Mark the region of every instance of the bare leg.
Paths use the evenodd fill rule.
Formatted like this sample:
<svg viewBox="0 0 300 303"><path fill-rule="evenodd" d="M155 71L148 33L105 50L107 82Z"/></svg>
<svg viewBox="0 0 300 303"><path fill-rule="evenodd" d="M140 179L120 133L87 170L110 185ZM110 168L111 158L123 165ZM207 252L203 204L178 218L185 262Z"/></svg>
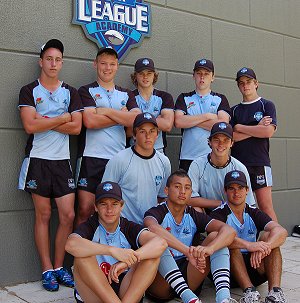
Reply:
<svg viewBox="0 0 300 303"><path fill-rule="evenodd" d="M267 214L276 222L278 222L276 214L273 207L272 198L272 187L270 186L268 187L266 187L255 190L255 193L259 209L266 213Z"/></svg>
<svg viewBox="0 0 300 303"><path fill-rule="evenodd" d="M147 293L148 291L150 295L156 298L159 298L164 300L173 298L173 297L170 286L162 276L157 272L156 276L153 282L148 288Z"/></svg>
<svg viewBox="0 0 300 303"><path fill-rule="evenodd" d="M144 260L137 264L136 267L131 270L125 277L122 282L120 290L120 296L123 303L132 303L139 302L143 295L146 290L153 281L156 275L160 259L156 258L157 259L152 259Z"/></svg>
<svg viewBox="0 0 300 303"><path fill-rule="evenodd" d="M76 227L87 220L94 212L94 208L95 196L93 193L86 191L82 190L78 190L78 202L79 200L77 215L75 226Z"/></svg>
<svg viewBox="0 0 300 303"><path fill-rule="evenodd" d="M106 277L99 267L95 256L90 257L82 258L75 258L74 263L74 275L76 286L77 291L78 289L79 294L85 302L90 303L120 303L120 300L111 287Z"/></svg>
<svg viewBox="0 0 300 303"><path fill-rule="evenodd" d="M35 209L35 225L34 229L35 239L36 246L38 251L42 267L42 271L47 271L45 270L54 269L50 258L50 242L49 229L49 225L51 214L51 207L50 198L43 197L36 194L32 194L32 197Z"/></svg>
<svg viewBox="0 0 300 303"><path fill-rule="evenodd" d="M274 249L273 249L270 255L264 258L264 264L265 272L267 276L268 280L268 285L269 291L274 287L280 287L281 283L282 267L282 258L280 250L280 248L276 248Z"/></svg>
<svg viewBox="0 0 300 303"><path fill-rule="evenodd" d="M55 199L57 204L59 219L59 223L56 234L55 243L55 251L54 268L62 267L63 263L65 254L65 245L68 237L72 231L74 218L75 215L74 210L74 206L75 194L72 193Z"/></svg>
<svg viewBox="0 0 300 303"><path fill-rule="evenodd" d="M188 263L187 272L187 280L189 288L193 291L195 291L200 285L208 274L210 270L210 264L209 257L207 257L206 260L206 267L204 273L202 273L193 266L190 262Z"/></svg>
<svg viewBox="0 0 300 303"><path fill-rule="evenodd" d="M230 251L230 259L231 273L241 288L243 290L249 287L253 287L252 283L249 277L245 263L242 254L239 249L233 249L231 250Z"/></svg>

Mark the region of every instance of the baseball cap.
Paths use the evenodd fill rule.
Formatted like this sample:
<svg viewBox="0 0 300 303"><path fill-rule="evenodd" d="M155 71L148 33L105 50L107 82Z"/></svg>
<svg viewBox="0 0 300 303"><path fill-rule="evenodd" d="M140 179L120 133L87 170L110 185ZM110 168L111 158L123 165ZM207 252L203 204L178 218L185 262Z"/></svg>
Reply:
<svg viewBox="0 0 300 303"><path fill-rule="evenodd" d="M209 139L211 139L214 135L219 134L223 134L230 138L231 140L233 137L233 130L231 125L225 122L217 122L219 123L215 123L212 128L211 131Z"/></svg>
<svg viewBox="0 0 300 303"><path fill-rule="evenodd" d="M245 76L249 78L256 79L256 75L253 69L245 67L242 68L237 72L236 79L237 82L239 78L243 76Z"/></svg>
<svg viewBox="0 0 300 303"><path fill-rule="evenodd" d="M141 125L145 123L151 123L155 126L158 127L156 120L156 118L151 114L147 112L139 114L138 114L135 119L133 124L133 128L139 127Z"/></svg>
<svg viewBox="0 0 300 303"><path fill-rule="evenodd" d="M214 73L214 66L212 61L207 59L202 58L202 59L199 60L195 62L194 68L193 71L194 71L200 68L203 68L213 73Z"/></svg>
<svg viewBox="0 0 300 303"><path fill-rule="evenodd" d="M122 192L120 187L117 183L108 181L100 183L97 187L95 197L95 201L97 202L102 199L105 198L113 198L119 201L122 200Z"/></svg>
<svg viewBox="0 0 300 303"><path fill-rule="evenodd" d="M42 46L40 52L40 57L41 59L43 54L47 49L52 48L54 48L59 50L62 54L63 56L64 48L63 44L60 40L56 39L51 39Z"/></svg>
<svg viewBox="0 0 300 303"><path fill-rule="evenodd" d="M141 58L136 61L135 66L134 68L135 72L140 72L147 69L148 70L155 71L154 63L152 59L148 58Z"/></svg>
<svg viewBox="0 0 300 303"><path fill-rule="evenodd" d="M99 49L97 53L96 58L102 54L104 53L108 53L116 56L117 60L118 58L118 54L116 50L113 47L109 46L105 46L107 47L103 47Z"/></svg>
<svg viewBox="0 0 300 303"><path fill-rule="evenodd" d="M231 171L226 174L224 180L224 186L225 188L232 184L238 184L244 187L247 187L247 180L245 175L243 172L238 170L233 170L235 171Z"/></svg>

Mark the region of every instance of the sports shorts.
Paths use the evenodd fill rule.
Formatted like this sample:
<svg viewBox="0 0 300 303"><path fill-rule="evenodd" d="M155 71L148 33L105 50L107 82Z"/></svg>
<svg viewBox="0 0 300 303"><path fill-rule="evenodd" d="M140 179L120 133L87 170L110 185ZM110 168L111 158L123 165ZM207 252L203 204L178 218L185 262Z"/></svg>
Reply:
<svg viewBox="0 0 300 303"><path fill-rule="evenodd" d="M246 268L250 279L252 283L255 287L260 285L267 281L267 277L265 274L261 274L255 269L251 266L250 262L250 258L251 254L249 253L242 253L243 256ZM236 280L235 279L231 274L230 277L230 288L235 288L240 287Z"/></svg>
<svg viewBox="0 0 300 303"><path fill-rule="evenodd" d="M63 160L50 160L35 158L25 158L23 162L19 178L19 184L18 188L27 192L33 193L44 197L51 198L57 198L75 192L75 184L71 167L69 159Z"/></svg>
<svg viewBox="0 0 300 303"><path fill-rule="evenodd" d="M77 189L87 191L95 194L97 186L98 186L102 179L108 159L104 159L92 157L81 157L83 158L78 158L77 162L76 173L76 177Z"/></svg>
<svg viewBox="0 0 300 303"><path fill-rule="evenodd" d="M267 166L247 166L247 168L250 178L252 190L254 191L261 188L268 187L273 185L272 178L272 174L271 167Z"/></svg>

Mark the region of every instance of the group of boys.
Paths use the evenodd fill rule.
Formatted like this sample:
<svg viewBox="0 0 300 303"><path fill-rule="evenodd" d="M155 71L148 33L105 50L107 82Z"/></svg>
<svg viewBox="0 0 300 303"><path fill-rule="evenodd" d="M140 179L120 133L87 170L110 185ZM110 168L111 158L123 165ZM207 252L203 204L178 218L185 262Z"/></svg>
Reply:
<svg viewBox="0 0 300 303"><path fill-rule="evenodd" d="M19 105L22 122L29 137L19 180L19 188L31 193L35 209L35 240L43 269L42 280L44 288L51 291L58 290L59 284L74 287L73 277L63 266L65 249L74 256L74 274L77 302L140 302L145 292L159 302L179 296L184 303L201 302L197 295L204 279L210 271L216 288L216 303L235 302L230 295L230 286L239 286L244 290L243 302L260 302L261 297L254 287L268 280L269 293L264 302L286 302L280 283L282 261L279 247L283 244L287 233L278 223L272 204L271 193L272 180L269 155L269 139L276 129L276 115L273 103L257 96L258 83L253 69L243 68L238 71L236 80L244 101L231 109L225 96L211 91L210 85L214 79L214 64L208 59L197 60L193 72L195 91L179 95L175 105L171 95L153 87L158 78L152 58L142 58L136 61L132 81L136 88L133 92L115 85L114 81L118 68L118 54L112 47L99 48L94 64L98 80L77 90L57 79L63 63L64 46L59 40L51 39L41 49L39 63L41 70L39 79L23 87L20 92ZM174 125L183 129L180 156L180 169L171 174L171 163L164 153L166 146L166 134ZM59 225L56 233L54 263L51 262L50 253L49 224L51 215L51 198L55 199L58 209ZM78 159L75 180L70 166L69 135L79 135ZM75 191L77 186L78 209L73 233ZM254 207L255 202L251 187L255 194L260 210ZM203 239L204 231L209 235Z"/></svg>

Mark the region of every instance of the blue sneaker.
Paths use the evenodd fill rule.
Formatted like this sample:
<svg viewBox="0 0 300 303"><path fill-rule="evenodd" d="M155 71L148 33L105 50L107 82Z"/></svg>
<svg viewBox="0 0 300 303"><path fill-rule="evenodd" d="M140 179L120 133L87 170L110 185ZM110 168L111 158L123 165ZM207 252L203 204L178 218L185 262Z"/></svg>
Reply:
<svg viewBox="0 0 300 303"><path fill-rule="evenodd" d="M74 290L74 297L77 303L84 303L84 302L80 296L77 290L76 289L75 287Z"/></svg>
<svg viewBox="0 0 300 303"><path fill-rule="evenodd" d="M54 271L54 274L58 283L64 285L64 286L73 288L74 286L74 281L72 276L65 268L61 268L59 269Z"/></svg>
<svg viewBox="0 0 300 303"><path fill-rule="evenodd" d="M42 274L42 284L45 290L46 289L48 291L58 291L59 287L59 285L54 274L54 271L52 270L48 270Z"/></svg>

